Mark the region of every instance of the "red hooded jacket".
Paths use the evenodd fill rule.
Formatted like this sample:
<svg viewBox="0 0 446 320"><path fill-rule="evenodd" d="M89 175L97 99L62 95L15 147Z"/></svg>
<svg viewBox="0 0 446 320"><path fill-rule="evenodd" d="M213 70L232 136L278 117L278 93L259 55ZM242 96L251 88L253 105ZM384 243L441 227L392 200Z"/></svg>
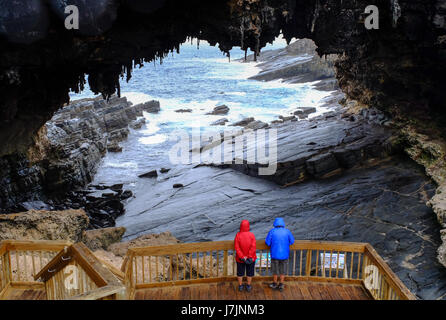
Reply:
<svg viewBox="0 0 446 320"><path fill-rule="evenodd" d="M254 262L256 259L256 240L254 234L251 232L249 232L249 228L250 228L248 220L243 220L240 225L240 231L236 235L234 242L236 253L236 262L243 262L239 259L246 257L247 258L252 258Z"/></svg>

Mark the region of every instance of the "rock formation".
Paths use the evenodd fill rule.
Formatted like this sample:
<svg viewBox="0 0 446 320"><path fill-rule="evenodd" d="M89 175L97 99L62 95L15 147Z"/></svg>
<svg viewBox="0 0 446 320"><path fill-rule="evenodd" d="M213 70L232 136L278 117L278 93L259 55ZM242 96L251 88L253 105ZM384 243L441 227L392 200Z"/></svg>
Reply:
<svg viewBox="0 0 446 320"><path fill-rule="evenodd" d="M157 261L154 256L145 262L152 264L148 269L152 271L150 275L146 273L144 277L154 279L163 280L163 270L167 271L164 275L170 274L171 270L173 279L184 280L189 279L191 272L193 277L203 277L210 274L211 267L209 258L204 264L202 258L198 259L194 257L191 259L180 254L178 257L174 257L172 261L167 257L158 257ZM115 243L108 247L108 249L94 251L94 254L101 259L112 265L117 269L121 269L124 259L128 249L134 247L146 247L167 245L181 243L169 232L164 232L159 234L150 234L139 237L133 240L119 243ZM233 269L232 267L235 263L233 255L228 254L228 275L233 275ZM221 274L223 273L223 259L220 259L218 267ZM213 261L213 271L217 266L217 262L215 258ZM142 277L142 271L138 269L138 277Z"/></svg>
<svg viewBox="0 0 446 320"><path fill-rule="evenodd" d="M114 220L125 211L120 201L130 198L132 194L116 185L107 191L105 186L99 189L93 188L86 191L81 190L91 181L107 150L112 152L119 148L119 143L127 138L129 132L128 125L141 120L144 112L156 113L161 109L158 101L150 101L143 104L133 105L124 98L120 98L113 96L107 101L100 98L78 100L58 111L53 117L40 131L27 155L18 155L14 158L10 157L0 158L4 165L1 169L2 173L0 177L0 208L4 213L17 212L32 209L49 209L84 208L91 218L91 226L110 227L114 225Z"/></svg>
<svg viewBox="0 0 446 320"><path fill-rule="evenodd" d="M226 118L222 118L222 119L217 120L214 122L210 124L213 126L222 126L226 125L227 121L228 122L230 121Z"/></svg>
<svg viewBox="0 0 446 320"><path fill-rule="evenodd" d="M268 81L279 79L287 83L299 83L319 81L315 88L321 90L327 90L331 91L337 89L338 85L335 76L335 70L334 66L335 62L338 58L336 54L319 57L316 53L317 48L314 42L308 39L301 39L294 42L282 49L263 51L257 59L261 63L257 66L263 70L260 73L250 78L255 80ZM249 55L246 60L251 62L254 58L254 55Z"/></svg>
<svg viewBox="0 0 446 320"><path fill-rule="evenodd" d="M19 5L15 2L5 2L3 12L0 16L1 44L0 62L1 104L0 155L10 155L18 151L25 152L32 143L32 137L62 104L68 102L68 89L78 92L86 85L85 74L89 74L88 83L93 91L108 96L119 90L119 76L124 75L130 80L132 67L157 58L162 59L170 50L179 50L179 45L189 37L196 37L219 45L221 50L228 52L233 46L240 46L242 50L250 49L256 53L282 31L285 39L308 38L315 41L320 55L343 54L342 59L336 63L337 75L341 87L352 99L387 110L395 105L399 108L406 106L411 110L422 108L429 111L442 113L444 101L446 35L444 0L423 0L415 3L396 1L281 0L272 2L261 0L202 1L196 0L180 3L172 0L158 1L158 5L148 9L129 1L102 0L95 5L74 1L83 8L84 30L75 31L64 29L63 0L53 0L51 6L44 6L41 1L27 0ZM365 7L376 3L380 10L380 30L367 30L363 24ZM171 27L165 28L167 22Z"/></svg>
<svg viewBox="0 0 446 320"><path fill-rule="evenodd" d="M111 252L117 256L124 257L128 249L134 247L160 246L163 245L176 244L181 242L176 238L169 232L164 232L159 234L148 234L140 236L132 240L121 242L117 242L112 244L108 247L104 248Z"/></svg>
<svg viewBox="0 0 446 320"><path fill-rule="evenodd" d="M261 159L257 153L259 140L251 145L236 145L233 150L231 146L232 161L228 162L225 157L224 165L220 158L213 164L222 167L230 167L249 175L270 180L285 186L298 183L308 179L327 177L340 173L345 170L363 165L370 159L382 159L403 150L397 132L389 128L387 116L377 110L365 109L358 114L354 114L334 103L331 111L310 120L297 122L295 116L281 118L284 122L275 123L271 124L271 128L277 131L277 158L271 159L271 162L277 162L277 168L273 175L259 175L259 169L271 165L266 159ZM248 131L241 131L239 134L206 144L206 149L219 148L234 145L237 136ZM257 130L269 127L266 123L249 118L232 125L244 126L246 130ZM338 93L333 93L332 97L327 98L329 105L331 101L343 97ZM309 110L301 109L302 114L313 111L310 107ZM256 159L248 159L248 155L257 155ZM229 154L225 150L225 155Z"/></svg>
<svg viewBox="0 0 446 320"><path fill-rule="evenodd" d="M14 239L15 240L68 240L74 242L78 242L83 241L84 233L88 226L89 220L86 214L83 210L68 210L64 211L32 211L14 214L0 215L0 240Z"/></svg>
<svg viewBox="0 0 446 320"><path fill-rule="evenodd" d="M83 243L90 249L94 251L99 250L107 250L111 245L121 241L126 229L122 227L112 227L110 228L105 228L93 230L89 230L85 231L83 239Z"/></svg>
<svg viewBox="0 0 446 320"><path fill-rule="evenodd" d="M229 107L225 105L221 105L214 108L212 112L207 113L207 115L227 115L230 110L230 108Z"/></svg>

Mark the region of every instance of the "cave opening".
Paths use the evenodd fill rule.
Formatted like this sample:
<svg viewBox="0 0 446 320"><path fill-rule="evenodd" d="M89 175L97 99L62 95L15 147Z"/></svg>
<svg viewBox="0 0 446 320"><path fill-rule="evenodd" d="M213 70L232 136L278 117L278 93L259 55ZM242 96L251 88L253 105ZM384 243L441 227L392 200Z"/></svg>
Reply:
<svg viewBox="0 0 446 320"><path fill-rule="evenodd" d="M108 152L94 179L93 184L111 185L116 184L134 185L136 177L150 171L170 166L167 156L174 143L170 139L174 130L183 129L188 131L197 130L223 133L224 131L240 129L244 127L258 129L267 127L272 123L295 120L305 120L318 116L331 110L333 106L325 102L332 96L332 100L341 98L333 68L335 56L322 59L317 56L315 43L308 39L292 40L291 45L287 46L287 41L281 36L261 51L256 64L255 53L248 56L241 48L234 48L229 52L230 60L215 46L211 46L207 41L190 40L179 47L177 53L173 52L162 59L133 70L131 80L122 76L120 81L121 97L135 106L157 100L161 107L154 112L144 112L144 117L140 117L129 126L143 129L123 134L110 134L120 137L107 144ZM96 97L94 93L87 89L79 94L71 92L70 97L73 104L79 99L89 99ZM55 118L60 124L61 118L57 113ZM251 127L245 122L252 119ZM121 141L124 136L130 140Z"/></svg>
<svg viewBox="0 0 446 320"><path fill-rule="evenodd" d="M441 246L440 229L444 228L443 191L445 174L443 138L445 45L444 8L439 1L425 0L416 3L389 1L380 2L380 30L366 30L361 22L367 1L298 0L190 1L179 3L167 0L158 1L155 7L144 8L143 1L103 1L86 8L91 17L104 13L115 20L92 21L93 29L104 23L109 27L84 34L66 31L53 7L41 7L36 16L48 9L50 13L49 26L42 24L41 33L27 33L28 24L9 24L11 17L0 13L0 25L14 28L1 29L0 74L1 115L0 142L1 211L7 213L36 209L84 209L90 214L90 227L126 226L126 240L143 234L169 231L183 242L230 239L242 218L251 220L254 232L261 238L271 226L272 216L284 216L288 226L298 239L370 242L390 263L407 286L423 298L445 298L444 271L437 261L446 266L445 255L436 249ZM276 130L279 142L278 172L268 180L255 174L261 165L207 166L167 166L161 155L169 144L168 134L175 128L202 126L217 130L245 121L242 126L260 128L267 124ZM281 33L286 39L309 38L316 42L319 59L335 66L336 72L314 85L310 74L324 73L319 64L300 64L301 83L276 83L275 79L291 77L287 62L262 50L255 67L265 67L259 75L250 74L251 64L237 61L244 58L247 49L257 52ZM69 98L68 90L81 91L88 86L92 91L111 99L82 100L58 110ZM9 32L24 36L40 36L37 41L30 43L10 43ZM179 48L189 37L202 39L200 51L196 51L197 44ZM32 7L23 5L18 18L26 20ZM316 105L316 114L308 110L323 100L327 107ZM94 96L86 90L74 99ZM324 58L331 54L341 55L337 61ZM102 110L99 116L91 112L91 105ZM163 60L163 66L150 64L156 58ZM63 194L53 199L46 197L49 193ZM132 111L129 101L141 109ZM181 55L170 57L171 52L178 50ZM136 129L127 129L128 119ZM210 85L218 81L218 90ZM315 85L321 95L314 95ZM117 4L103 10L108 3ZM178 68L178 62L188 69Z"/></svg>

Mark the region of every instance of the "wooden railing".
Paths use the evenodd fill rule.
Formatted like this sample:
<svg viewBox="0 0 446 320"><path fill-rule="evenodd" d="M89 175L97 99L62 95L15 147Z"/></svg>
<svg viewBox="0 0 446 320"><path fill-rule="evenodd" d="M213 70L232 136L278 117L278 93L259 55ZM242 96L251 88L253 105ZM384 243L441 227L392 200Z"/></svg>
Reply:
<svg viewBox="0 0 446 320"><path fill-rule="evenodd" d="M234 245L233 241L212 242L180 244L142 248L130 248L122 267L125 277L124 281L126 285L127 297L133 299L136 290L146 288L208 282L215 282L232 280L236 279L236 266ZM291 253L288 261L287 280L333 282L357 284L363 284L375 299L416 299L369 244L340 242L296 241L291 247ZM269 249L263 240L257 242L257 248L256 275L253 280L267 280L271 278L271 259Z"/></svg>
<svg viewBox="0 0 446 320"><path fill-rule="evenodd" d="M0 300L10 288L28 288L32 287L39 288L45 287L42 282L35 281L34 276L39 271L62 249L71 245L71 243L66 241L14 241L2 241L0 244Z"/></svg>
<svg viewBox="0 0 446 320"><path fill-rule="evenodd" d="M85 300L113 300L126 298L125 293L125 287L117 278L84 244L79 243L66 248L57 254L39 273L35 275L35 279L42 279L45 285L48 300L62 300L66 299Z"/></svg>
<svg viewBox="0 0 446 320"><path fill-rule="evenodd" d="M0 246L0 300L10 285L10 270L9 257L5 243L1 243Z"/></svg>
<svg viewBox="0 0 446 320"><path fill-rule="evenodd" d="M393 272L381 257L370 244L365 244L363 274L364 285L375 300L415 300L416 298Z"/></svg>
<svg viewBox="0 0 446 320"><path fill-rule="evenodd" d="M129 249L121 271L106 263L102 262L83 244L73 244L63 241L2 241L0 245L0 299L12 288L36 288L46 291L47 299L133 299L136 290L145 288L209 282L233 281L236 277L236 267L234 245L232 241L179 244L153 247ZM331 282L361 284L366 288L375 300L399 300L416 299L373 248L370 244L361 243L302 241L297 241L291 247L291 253L288 261L287 280ZM256 280L271 280L271 260L269 249L262 240L257 242Z"/></svg>

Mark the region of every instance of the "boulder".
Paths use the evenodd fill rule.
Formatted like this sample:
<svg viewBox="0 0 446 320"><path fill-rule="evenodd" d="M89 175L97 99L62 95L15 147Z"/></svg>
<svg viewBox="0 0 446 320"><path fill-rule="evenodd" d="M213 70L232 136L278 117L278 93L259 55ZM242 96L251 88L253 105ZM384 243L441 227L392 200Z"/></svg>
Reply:
<svg viewBox="0 0 446 320"><path fill-rule="evenodd" d="M239 126L244 127L248 125L250 123L256 120L252 117L247 117L249 118L245 118L242 120L234 123L230 125L233 126Z"/></svg>
<svg viewBox="0 0 446 320"><path fill-rule="evenodd" d="M141 178L155 178L159 175L158 174L156 170L153 170L144 174L139 175L138 177Z"/></svg>
<svg viewBox="0 0 446 320"><path fill-rule="evenodd" d="M123 191L122 190L123 188L123 184L115 184L111 186L108 188L114 191L117 192Z"/></svg>
<svg viewBox="0 0 446 320"><path fill-rule="evenodd" d="M246 124L245 128L248 129L256 130L261 129L268 128L269 126L268 124L258 120L250 122L247 126Z"/></svg>
<svg viewBox="0 0 446 320"><path fill-rule="evenodd" d="M441 246L437 249L437 258L440 263L445 267L446 267L446 229L442 229L440 232L442 242Z"/></svg>
<svg viewBox="0 0 446 320"><path fill-rule="evenodd" d="M207 113L207 115L227 115L229 113L230 109L229 107L225 105L221 105L214 108L212 112Z"/></svg>
<svg viewBox="0 0 446 320"><path fill-rule="evenodd" d="M192 109L179 109L174 111L177 113L191 113L192 111Z"/></svg>
<svg viewBox="0 0 446 320"><path fill-rule="evenodd" d="M318 112L316 111L318 110L314 107L300 107L302 108L298 108L294 113L294 115L299 117L299 119L303 119L308 118L308 116L312 113Z"/></svg>
<svg viewBox="0 0 446 320"><path fill-rule="evenodd" d="M83 242L89 249L94 250L92 251L101 249L106 250L110 245L114 243L121 242L124 234L126 230L124 227L113 227L109 228L106 228L86 231L84 237Z"/></svg>
<svg viewBox="0 0 446 320"><path fill-rule="evenodd" d="M30 210L32 211L14 214L4 214L0 215L0 240L12 239L17 240L67 240L75 242L79 242L83 240L84 232L87 228L89 223L89 219L85 211L81 210L47 211L42 211Z"/></svg>
<svg viewBox="0 0 446 320"><path fill-rule="evenodd" d="M117 256L124 257L126 254L128 249L134 247L139 247L156 246L174 244L180 243L180 241L173 236L170 232L166 232L158 234L149 234L138 237L132 240L118 243L111 244L108 248L108 250Z"/></svg>
<svg viewBox="0 0 446 320"><path fill-rule="evenodd" d="M117 270L121 270L122 265L125 257L117 256L110 251L106 251L102 249L98 249L94 251L93 250L94 255L102 261L111 265L117 269Z"/></svg>
<svg viewBox="0 0 446 320"><path fill-rule="evenodd" d="M220 119L212 123L211 122L211 126L223 126L228 122L230 121L226 118L221 118L223 119Z"/></svg>
<svg viewBox="0 0 446 320"><path fill-rule="evenodd" d="M279 116L279 119L283 120L284 122L287 121L295 121L297 120L295 116Z"/></svg>
<svg viewBox="0 0 446 320"><path fill-rule="evenodd" d="M107 151L111 152L116 153L122 152L123 148L120 146L118 142L112 142L107 145Z"/></svg>
<svg viewBox="0 0 446 320"><path fill-rule="evenodd" d="M132 121L129 126L133 129L137 130L142 128L142 127L146 122L145 118L140 118L140 119Z"/></svg>
<svg viewBox="0 0 446 320"><path fill-rule="evenodd" d="M108 141L111 142L120 142L125 141L128 137L129 133L130 133L127 127L126 128L115 130L109 133L108 136Z"/></svg>
<svg viewBox="0 0 446 320"><path fill-rule="evenodd" d="M138 105L142 110L143 111L150 113L157 113L161 110L159 101L152 100L152 101L145 102L144 104L140 105Z"/></svg>
<svg viewBox="0 0 446 320"><path fill-rule="evenodd" d="M122 200L125 200L131 198L133 196L133 192L129 190L125 190L120 196L121 201Z"/></svg>

